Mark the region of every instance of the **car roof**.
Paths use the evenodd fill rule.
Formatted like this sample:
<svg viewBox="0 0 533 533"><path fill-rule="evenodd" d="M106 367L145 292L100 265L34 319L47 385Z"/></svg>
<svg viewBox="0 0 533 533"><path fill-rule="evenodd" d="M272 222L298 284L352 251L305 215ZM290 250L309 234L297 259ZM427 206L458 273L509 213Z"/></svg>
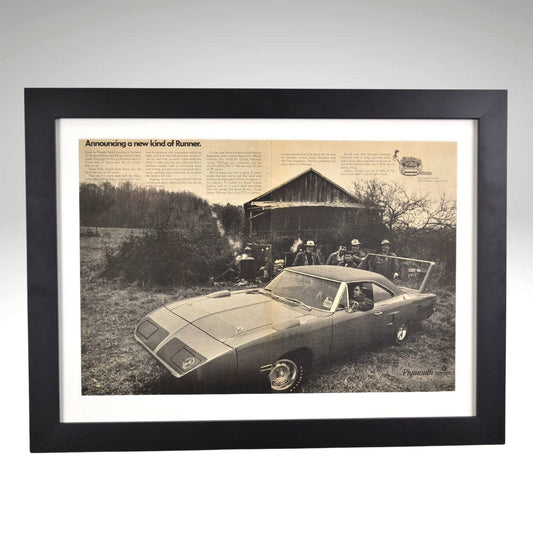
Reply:
<svg viewBox="0 0 533 533"><path fill-rule="evenodd" d="M366 270L347 267L343 267L334 265L310 265L308 266L298 266L286 268L286 270L324 278L340 282L345 282L349 283L354 282L374 281L386 287L395 293L400 292L400 288L382 275Z"/></svg>

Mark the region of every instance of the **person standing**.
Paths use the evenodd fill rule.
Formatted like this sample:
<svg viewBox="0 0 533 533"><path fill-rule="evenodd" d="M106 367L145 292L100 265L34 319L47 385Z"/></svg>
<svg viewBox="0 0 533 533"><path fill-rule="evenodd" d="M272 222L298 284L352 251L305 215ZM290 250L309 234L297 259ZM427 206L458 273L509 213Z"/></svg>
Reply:
<svg viewBox="0 0 533 533"><path fill-rule="evenodd" d="M389 240L383 239L381 242L381 247L380 254L376 255L369 254L360 264L358 268L366 269L375 272L384 276L394 282L399 276L399 265L394 252L391 252L391 244Z"/></svg>
<svg viewBox="0 0 533 533"><path fill-rule="evenodd" d="M354 260L351 250L347 250L344 256L344 259L342 263L340 263L340 267L341 266L353 268L357 268L358 264Z"/></svg>
<svg viewBox="0 0 533 533"><path fill-rule="evenodd" d="M262 269L262 273L263 281L267 281L272 279L273 273L272 251L271 246L267 246L264 251L265 263Z"/></svg>
<svg viewBox="0 0 533 533"><path fill-rule="evenodd" d="M359 240L354 238L351 242L352 261L355 263L355 266L359 266L363 259L363 255L361 251L361 244Z"/></svg>
<svg viewBox="0 0 533 533"><path fill-rule="evenodd" d="M315 250L315 244L313 240L308 240L305 246L305 250L298 253L295 258L292 266L315 265L320 265L321 263L320 259Z"/></svg>
<svg viewBox="0 0 533 533"><path fill-rule="evenodd" d="M344 257L346 250L346 246L342 245L339 245L339 247L337 251L330 254L326 262L326 265L337 265L335 266L341 265L341 267L344 261Z"/></svg>
<svg viewBox="0 0 533 533"><path fill-rule="evenodd" d="M255 264L255 260L252 254L252 249L248 246L246 246L243 251L242 255L238 258L239 274L239 280L247 282L253 282L256 277Z"/></svg>

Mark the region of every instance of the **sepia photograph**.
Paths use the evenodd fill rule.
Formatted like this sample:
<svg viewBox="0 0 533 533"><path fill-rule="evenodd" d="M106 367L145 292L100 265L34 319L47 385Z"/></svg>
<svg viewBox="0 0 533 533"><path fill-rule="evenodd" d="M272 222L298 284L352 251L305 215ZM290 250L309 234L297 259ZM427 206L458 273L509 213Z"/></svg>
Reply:
<svg viewBox="0 0 533 533"><path fill-rule="evenodd" d="M330 393L455 391L456 354L457 143L421 141L356 141L165 139L79 139L79 186L81 305L81 392L83 396L236 393Z"/></svg>

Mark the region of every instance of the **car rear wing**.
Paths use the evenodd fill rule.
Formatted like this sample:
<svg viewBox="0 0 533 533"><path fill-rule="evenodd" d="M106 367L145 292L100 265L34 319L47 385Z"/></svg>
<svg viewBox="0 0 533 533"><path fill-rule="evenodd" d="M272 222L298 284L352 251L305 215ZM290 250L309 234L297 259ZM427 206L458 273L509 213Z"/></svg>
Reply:
<svg viewBox="0 0 533 533"><path fill-rule="evenodd" d="M394 260L403 261L413 263L418 263L422 264L427 265L427 269L423 278L422 282L417 290L419 294L423 293L426 287L435 263L431 261L396 256L392 256L383 254L372 253L368 253L362 261L359 268L364 268L360 266L368 263L367 259L371 256L378 257L388 257ZM415 274L419 274L418 270Z"/></svg>

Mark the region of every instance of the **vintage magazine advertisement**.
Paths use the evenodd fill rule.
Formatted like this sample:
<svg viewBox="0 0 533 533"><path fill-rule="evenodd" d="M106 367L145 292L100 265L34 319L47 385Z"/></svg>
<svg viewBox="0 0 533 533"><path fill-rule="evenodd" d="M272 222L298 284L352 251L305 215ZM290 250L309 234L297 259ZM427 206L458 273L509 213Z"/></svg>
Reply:
<svg viewBox="0 0 533 533"><path fill-rule="evenodd" d="M81 396L214 394L367 393L439 392L456 390L456 259L458 147L456 141L377 141L174 138L78 138L81 302Z"/></svg>

